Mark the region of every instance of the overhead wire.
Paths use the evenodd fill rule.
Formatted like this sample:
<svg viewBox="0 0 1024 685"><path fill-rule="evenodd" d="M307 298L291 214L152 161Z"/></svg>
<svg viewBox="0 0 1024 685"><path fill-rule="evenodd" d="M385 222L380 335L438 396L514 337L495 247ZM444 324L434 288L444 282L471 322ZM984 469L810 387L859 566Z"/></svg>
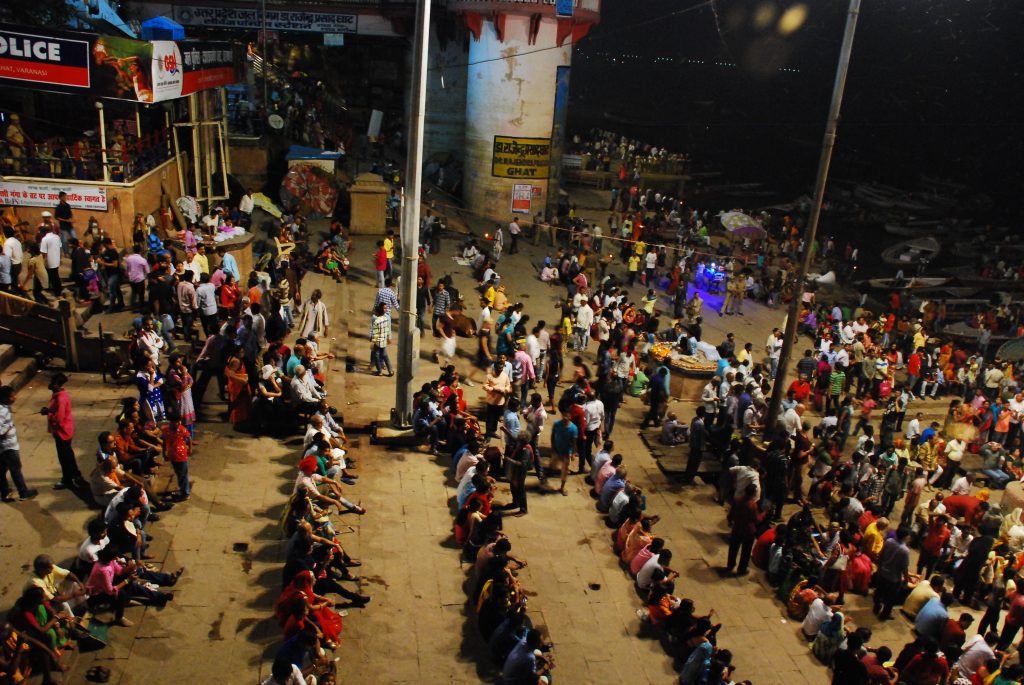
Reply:
<svg viewBox="0 0 1024 685"><path fill-rule="evenodd" d="M618 28L616 34L587 37L587 43L593 43L613 37L618 37L618 33L624 32L652 24L656 24L673 17L682 15L708 7L714 8L716 0L704 0L697 4L656 17ZM565 45L543 47L516 53L461 63L449 64L428 67L428 71L436 71L440 70L475 66L480 64L511 59L516 59L534 54L555 50L562 49ZM578 41L574 40L569 45L575 45Z"/></svg>

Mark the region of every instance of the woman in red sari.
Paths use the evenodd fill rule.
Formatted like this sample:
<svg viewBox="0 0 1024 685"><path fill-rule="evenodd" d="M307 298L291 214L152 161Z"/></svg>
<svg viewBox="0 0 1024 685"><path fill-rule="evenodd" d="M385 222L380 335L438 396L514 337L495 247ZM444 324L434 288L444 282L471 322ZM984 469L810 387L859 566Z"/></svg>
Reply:
<svg viewBox="0 0 1024 685"><path fill-rule="evenodd" d="M328 598L317 595L313 592L313 574L309 571L303 571L296 575L292 582L282 593L275 605L275 616L282 628L295 633L304 629L302 623L305 619L297 615L296 606L304 603L308 611L307 617L315 623L322 633L327 647L334 648L339 643L343 624L342 616L332 609L333 601Z"/></svg>
<svg viewBox="0 0 1024 685"><path fill-rule="evenodd" d="M249 419L252 399L247 372L241 357L241 352L237 347L229 354L225 370L230 409L229 418L233 425L238 426L245 424Z"/></svg>

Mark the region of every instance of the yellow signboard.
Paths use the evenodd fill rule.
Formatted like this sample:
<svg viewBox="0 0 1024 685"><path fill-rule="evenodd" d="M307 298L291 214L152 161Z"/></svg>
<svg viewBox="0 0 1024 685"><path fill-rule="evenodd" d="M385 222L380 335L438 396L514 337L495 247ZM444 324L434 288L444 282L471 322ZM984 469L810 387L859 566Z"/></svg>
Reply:
<svg viewBox="0 0 1024 685"><path fill-rule="evenodd" d="M551 152L551 141L547 138L530 138L495 136L493 145L492 168L492 176L501 178L532 179L547 179L549 175L549 168Z"/></svg>

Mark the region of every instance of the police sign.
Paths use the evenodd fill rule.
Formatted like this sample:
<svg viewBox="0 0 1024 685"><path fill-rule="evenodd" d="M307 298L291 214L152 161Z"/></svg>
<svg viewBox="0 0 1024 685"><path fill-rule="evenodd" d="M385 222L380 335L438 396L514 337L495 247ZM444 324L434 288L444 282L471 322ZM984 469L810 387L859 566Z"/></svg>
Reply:
<svg viewBox="0 0 1024 685"><path fill-rule="evenodd" d="M42 84L56 86L63 90L89 89L90 85L90 36L75 37L75 34L55 34L51 31L43 35L0 25L0 83L7 81L11 85L23 85L26 81L36 86Z"/></svg>

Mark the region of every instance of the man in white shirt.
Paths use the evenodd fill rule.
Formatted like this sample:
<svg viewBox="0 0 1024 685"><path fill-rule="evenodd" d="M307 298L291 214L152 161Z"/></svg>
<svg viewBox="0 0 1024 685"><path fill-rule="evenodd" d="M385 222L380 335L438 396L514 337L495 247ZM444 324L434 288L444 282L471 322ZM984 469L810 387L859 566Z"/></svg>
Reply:
<svg viewBox="0 0 1024 685"><path fill-rule="evenodd" d="M9 257L11 265L11 281L13 290L19 290L20 275L23 259L23 250L21 242L15 235L14 229L9 226L4 226L4 233L5 239L3 245L3 253Z"/></svg>
<svg viewBox="0 0 1024 685"><path fill-rule="evenodd" d="M300 364L295 369L295 375L290 382L290 386L292 391L292 398L298 408L308 412L314 412L319 406L321 396L314 393L305 377L309 375L305 367Z"/></svg>
<svg viewBox="0 0 1024 685"><path fill-rule="evenodd" d="M810 640L816 637L822 625L832 619L833 611L824 601L820 594L810 605L806 616L801 626L802 631L805 637Z"/></svg>
<svg viewBox="0 0 1024 685"><path fill-rule="evenodd" d="M538 377L543 379L546 358L550 349L550 332L546 329L546 325L544 321L539 321L536 328L537 332L537 340L540 348L539 363L535 365L535 371Z"/></svg>
<svg viewBox="0 0 1024 685"><path fill-rule="evenodd" d="M40 251L44 257L50 288L55 297L59 298L63 289L59 273L62 255L62 243L58 224L52 224L49 231L44 235L40 242Z"/></svg>
<svg viewBox="0 0 1024 685"><path fill-rule="evenodd" d="M605 413L604 403L596 395L592 390L587 394L587 400L583 406L586 430L585 437L585 450L584 457L589 465L592 461L593 445L602 443L602 435Z"/></svg>
<svg viewBox="0 0 1024 685"><path fill-rule="evenodd" d="M909 444L915 444L915 442L921 435L921 421L922 415L919 411L909 423L905 432L905 436Z"/></svg>
<svg viewBox="0 0 1024 685"><path fill-rule="evenodd" d="M659 581L669 581L679 576L678 573L669 568L672 558L672 552L668 550L663 550L659 554L653 555L647 560L637 573L637 585L642 589L648 589L655 583L655 575L657 571L661 570Z"/></svg>
<svg viewBox="0 0 1024 685"><path fill-rule="evenodd" d="M205 273L200 275L200 284L196 289L196 296L203 329L207 335L211 335L217 332L218 326L217 316L218 312L218 306L215 287L210 281L210 275Z"/></svg>
<svg viewBox="0 0 1024 685"><path fill-rule="evenodd" d="M516 217L513 217L508 226L508 228L511 239L509 254L514 254L518 252L518 241L521 234L521 228Z"/></svg>
<svg viewBox="0 0 1024 685"><path fill-rule="evenodd" d="M575 326L578 338L579 350L586 351L589 342L591 329L594 322L594 311L588 306L582 303L577 312Z"/></svg>
<svg viewBox="0 0 1024 685"><path fill-rule="evenodd" d="M795 406L787 410L783 417L784 428L787 434L791 437L795 436L797 432L802 428L802 415L805 410L805 406L801 403L797 403Z"/></svg>
<svg viewBox="0 0 1024 685"><path fill-rule="evenodd" d="M247 190L241 198L239 202L239 212L241 215L241 225L248 228L251 222L251 215L254 209L254 201L251 190Z"/></svg>
<svg viewBox="0 0 1024 685"><path fill-rule="evenodd" d="M1007 404L1005 411L1009 410L1011 413L1010 423L1007 438L1004 444L1012 444L1015 437L1019 434L1021 417L1024 412L1024 394L1018 392ZM14 274L14 262L12 257L12 278Z"/></svg>
<svg viewBox="0 0 1024 685"><path fill-rule="evenodd" d="M986 635L977 634L965 643L960 657L956 664L956 670L961 676L969 679L984 665L995 658L994 648L998 642L998 633L993 630Z"/></svg>
<svg viewBox="0 0 1024 685"><path fill-rule="evenodd" d="M782 346L783 333L778 328L774 328L766 341L766 351L769 357L771 366L770 372L770 376L773 381L776 377Z"/></svg>
<svg viewBox="0 0 1024 685"><path fill-rule="evenodd" d="M969 495L973 484L974 478L973 474L965 474L954 481L951 488L951 495Z"/></svg>

